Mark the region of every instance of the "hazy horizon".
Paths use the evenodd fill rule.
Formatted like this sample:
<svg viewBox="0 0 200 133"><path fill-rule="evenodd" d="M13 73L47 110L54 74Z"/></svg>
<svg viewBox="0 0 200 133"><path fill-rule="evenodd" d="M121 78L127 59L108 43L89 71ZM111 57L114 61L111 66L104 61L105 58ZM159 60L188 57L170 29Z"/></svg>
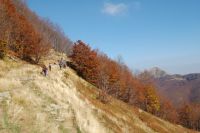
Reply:
<svg viewBox="0 0 200 133"><path fill-rule="evenodd" d="M125 63L133 70L137 70L149 69L153 67L158 67L172 74L177 74L200 73L200 36L200 1L196 0L175 0L162 1L154 0L107 0L100 0L96 1L92 0L60 0L59 2L54 0L43 1L35 0L28 0L27 3L30 8L43 18L48 18L53 22L58 24L72 41L81 40L87 43L93 48L98 48L110 57L114 59L119 55L123 57Z"/></svg>

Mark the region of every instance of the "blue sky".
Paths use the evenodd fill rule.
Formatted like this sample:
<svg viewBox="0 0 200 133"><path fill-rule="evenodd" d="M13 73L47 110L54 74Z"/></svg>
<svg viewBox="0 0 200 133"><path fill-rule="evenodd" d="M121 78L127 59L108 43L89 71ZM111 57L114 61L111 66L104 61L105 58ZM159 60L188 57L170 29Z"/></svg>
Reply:
<svg viewBox="0 0 200 133"><path fill-rule="evenodd" d="M114 59L120 55L123 57L125 63L133 70L139 69L140 70L151 68L156 66L161 68L170 73L178 73L182 74L198 72L200 73L200 0L58 0L28 0L27 5L40 16L47 18L60 26L69 38L75 41L80 39L87 43L93 48L97 48L104 52Z"/></svg>

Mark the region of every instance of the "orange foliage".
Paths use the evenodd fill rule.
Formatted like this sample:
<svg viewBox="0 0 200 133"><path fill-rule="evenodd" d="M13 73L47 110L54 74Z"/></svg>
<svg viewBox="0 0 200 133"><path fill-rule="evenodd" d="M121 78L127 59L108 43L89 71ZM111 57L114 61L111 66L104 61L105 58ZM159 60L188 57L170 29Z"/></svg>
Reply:
<svg viewBox="0 0 200 133"><path fill-rule="evenodd" d="M177 123L179 122L178 115L177 111L176 110L170 101L166 99L162 98L161 101L161 108L158 116L173 123Z"/></svg>
<svg viewBox="0 0 200 133"><path fill-rule="evenodd" d="M153 89L155 88L149 88L145 85L140 82L137 78L134 78L133 74L125 64L115 61L107 57L106 55L93 50L87 45L81 41L78 41L73 47L73 52L71 56L72 59L77 73L88 81L96 86L104 92L117 98L123 101L137 106L142 108L143 109L148 111L147 108L153 112L153 110L158 111L160 106L159 103L157 96L154 92ZM151 90L152 91L147 91L147 90ZM150 92L148 93L145 92Z"/></svg>
<svg viewBox="0 0 200 133"><path fill-rule="evenodd" d="M94 50L90 50L92 49L87 45L81 41L77 41L77 43L75 43L72 50L73 52L71 56L70 56L72 59L74 63L76 71L77 71L78 75L82 76L84 78L88 81L93 84L97 84L97 73L98 71L97 66L98 68L97 54Z"/></svg>
<svg viewBox="0 0 200 133"><path fill-rule="evenodd" d="M18 54L21 58L26 59L34 60L35 63L38 63L39 59L48 52L49 48L49 45L47 44L42 44L41 41L42 39L40 35L35 31L33 26L32 25L24 16L17 12L17 11L14 4L10 1L12 0L0 0L0 4L4 6L3 7L5 11L7 14L7 16L12 27L9 32L10 32L11 40L12 38L13 42L12 46L10 46L14 51L18 53Z"/></svg>
<svg viewBox="0 0 200 133"><path fill-rule="evenodd" d="M73 65L78 74L97 87L101 89L100 94L98 98L104 103L106 103L109 101L106 95L108 94L121 100L132 105L142 108L144 110L160 117L171 122L175 123L179 122L179 118L183 123L180 123L188 127L185 123L185 118L191 123L191 117L197 116L198 113L194 113L189 117L187 111L185 114L185 110L180 113L182 117L178 117L177 110L173 106L170 101L163 98L159 96L154 85L151 77L147 73L143 73L136 78L125 64L113 60L109 58L104 54L93 50L87 45L81 41L78 41L73 47L73 52L71 56L73 61ZM195 119L196 123L200 119ZM198 126L194 127L198 129Z"/></svg>
<svg viewBox="0 0 200 133"><path fill-rule="evenodd" d="M194 104L184 104L179 110L179 116L180 124L181 124L186 127L196 130L199 130L200 132L200 105Z"/></svg>

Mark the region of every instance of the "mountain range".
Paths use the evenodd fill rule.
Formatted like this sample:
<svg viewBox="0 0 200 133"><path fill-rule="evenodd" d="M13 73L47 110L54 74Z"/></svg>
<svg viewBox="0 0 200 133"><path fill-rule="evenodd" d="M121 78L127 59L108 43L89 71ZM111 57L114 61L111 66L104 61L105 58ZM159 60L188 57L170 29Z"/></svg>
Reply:
<svg viewBox="0 0 200 133"><path fill-rule="evenodd" d="M163 70L157 67L148 70L148 72L152 77L158 91L159 92L170 100L171 100L174 105L180 105L184 103L200 103L200 73L193 73L185 75L175 74L171 75L166 72Z"/></svg>

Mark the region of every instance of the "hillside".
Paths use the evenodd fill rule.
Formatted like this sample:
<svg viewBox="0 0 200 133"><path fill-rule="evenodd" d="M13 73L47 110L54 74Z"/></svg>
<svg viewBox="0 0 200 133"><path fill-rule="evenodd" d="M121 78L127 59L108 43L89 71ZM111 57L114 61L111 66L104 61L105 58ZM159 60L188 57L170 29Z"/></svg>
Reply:
<svg viewBox="0 0 200 133"><path fill-rule="evenodd" d="M74 71L69 68L65 70L59 70L58 66L54 65L47 78L40 74L41 70L39 66L29 64L16 58L12 59L7 57L4 61L0 60L0 119L1 117L0 130L1 133L15 132L30 133L34 132L41 133L58 133L62 132L67 133L67 132L74 133L113 133L152 133L156 132L165 133L192 133L193 131L188 130L180 126L171 124L137 108L134 108L124 103L112 98L108 104L103 104L97 99L98 93L97 89L76 75ZM43 61L46 63L52 63L61 58L62 55L53 53Z"/></svg>
<svg viewBox="0 0 200 133"><path fill-rule="evenodd" d="M157 82L158 89L160 89L163 94L167 94L165 95L170 98L174 103L176 105L181 104L185 102L194 103L200 103L200 88L199 84L200 82L200 78L198 78L198 75L200 74L191 74L187 75L183 75L185 76L179 75L171 75L157 79L156 80L156 84Z"/></svg>
<svg viewBox="0 0 200 133"><path fill-rule="evenodd" d="M200 74L196 73L184 75L175 74L173 75L168 74L164 71L158 68L154 68L148 71L148 73L153 77L158 90L161 94L165 96L169 99L177 106L177 105L181 105L186 102L191 103L200 103Z"/></svg>

